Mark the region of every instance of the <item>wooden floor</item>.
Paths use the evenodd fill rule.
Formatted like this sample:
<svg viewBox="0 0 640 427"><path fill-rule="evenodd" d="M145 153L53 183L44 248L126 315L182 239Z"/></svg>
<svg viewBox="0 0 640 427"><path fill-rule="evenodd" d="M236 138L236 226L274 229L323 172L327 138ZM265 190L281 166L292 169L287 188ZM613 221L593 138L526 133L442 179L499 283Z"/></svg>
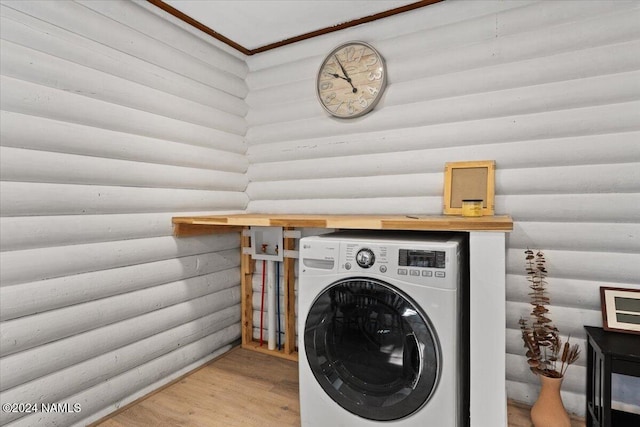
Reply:
<svg viewBox="0 0 640 427"><path fill-rule="evenodd" d="M297 363L244 349L236 348L202 368L167 387L125 408L95 426L108 427L187 426L200 427L300 427ZM529 407L509 402L508 411L509 427L530 427ZM572 419L572 427L584 427L584 421Z"/></svg>

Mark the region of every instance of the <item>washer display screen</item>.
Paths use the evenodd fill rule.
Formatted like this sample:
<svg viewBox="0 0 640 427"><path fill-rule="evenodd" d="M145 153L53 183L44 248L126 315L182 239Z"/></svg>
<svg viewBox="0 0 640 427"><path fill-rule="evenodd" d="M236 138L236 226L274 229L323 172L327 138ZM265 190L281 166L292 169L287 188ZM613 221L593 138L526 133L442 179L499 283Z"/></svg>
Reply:
<svg viewBox="0 0 640 427"><path fill-rule="evenodd" d="M442 268L446 268L446 253L442 251L413 250L405 249L399 249L399 259L398 266L419 267Z"/></svg>
<svg viewBox="0 0 640 427"><path fill-rule="evenodd" d="M406 295L392 285L373 279L351 278L333 283L318 296L312 305L306 320L304 334L306 356L316 380L333 400L347 410L361 417L374 420L387 421L406 417L421 408L431 397L436 387L440 373L440 349L430 321L421 309Z"/></svg>

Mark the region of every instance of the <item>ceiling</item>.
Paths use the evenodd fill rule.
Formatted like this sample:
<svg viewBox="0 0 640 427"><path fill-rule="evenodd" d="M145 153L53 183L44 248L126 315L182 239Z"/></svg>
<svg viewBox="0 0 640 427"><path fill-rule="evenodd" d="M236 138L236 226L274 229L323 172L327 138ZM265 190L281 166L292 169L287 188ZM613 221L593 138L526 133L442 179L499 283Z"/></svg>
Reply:
<svg viewBox="0 0 640 427"><path fill-rule="evenodd" d="M254 0L147 0L150 2L216 38L249 55L318 35L323 34L431 4L442 0Z"/></svg>

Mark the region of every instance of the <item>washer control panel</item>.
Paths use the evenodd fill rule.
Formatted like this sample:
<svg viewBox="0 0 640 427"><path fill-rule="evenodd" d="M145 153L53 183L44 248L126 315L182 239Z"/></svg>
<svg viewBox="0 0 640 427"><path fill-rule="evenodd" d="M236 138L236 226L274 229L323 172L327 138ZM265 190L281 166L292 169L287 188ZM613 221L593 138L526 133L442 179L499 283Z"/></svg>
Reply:
<svg viewBox="0 0 640 427"><path fill-rule="evenodd" d="M395 279L410 283L452 289L456 287L459 274L459 265L461 254L461 237L437 237L430 240L379 238L362 238L358 235L352 236L338 233L301 239L300 259L301 263L301 274L310 275L322 275L339 272L358 277L376 276L384 280Z"/></svg>
<svg viewBox="0 0 640 427"><path fill-rule="evenodd" d="M388 277L395 277L402 280L415 283L426 283L451 277L454 273L449 265L451 256L456 261L457 251L452 251L446 248L430 249L405 246L378 244L372 243L342 242L338 262L338 270L355 274L360 272L364 274L377 274Z"/></svg>

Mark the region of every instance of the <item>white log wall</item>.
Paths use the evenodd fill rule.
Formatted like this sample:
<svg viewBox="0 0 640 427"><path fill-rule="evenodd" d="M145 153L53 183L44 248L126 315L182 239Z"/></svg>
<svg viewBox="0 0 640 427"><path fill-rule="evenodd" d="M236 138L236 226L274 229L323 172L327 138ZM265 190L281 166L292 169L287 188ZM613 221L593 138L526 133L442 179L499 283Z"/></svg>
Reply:
<svg viewBox="0 0 640 427"><path fill-rule="evenodd" d="M640 287L640 3L621 1L449 1L249 57L248 141L250 212L441 214L444 162L491 159L496 161L496 213L513 215L516 229L507 238L507 367L508 397L531 404L537 395L536 379L528 370L516 321L529 313L523 251L527 248L543 248L548 260L552 318L563 335L584 346L584 325L600 326L599 286ZM362 40L373 44L386 59L389 83L381 102L371 114L348 122L329 118L316 100L314 78L326 52L349 40ZM563 391L566 405L571 412L584 416L585 368L585 354L568 372ZM640 403L640 387L624 387L624 380L613 392L620 405Z"/></svg>
<svg viewBox="0 0 640 427"><path fill-rule="evenodd" d="M80 403L80 413L0 413L0 426L87 425L229 350L240 337L240 239L236 233L176 240L172 235L172 215L243 211L247 207L246 105L248 67L244 61L151 12L144 4L121 0L97 1L3 1L0 5L1 96L0 127L0 387L2 403Z"/></svg>

